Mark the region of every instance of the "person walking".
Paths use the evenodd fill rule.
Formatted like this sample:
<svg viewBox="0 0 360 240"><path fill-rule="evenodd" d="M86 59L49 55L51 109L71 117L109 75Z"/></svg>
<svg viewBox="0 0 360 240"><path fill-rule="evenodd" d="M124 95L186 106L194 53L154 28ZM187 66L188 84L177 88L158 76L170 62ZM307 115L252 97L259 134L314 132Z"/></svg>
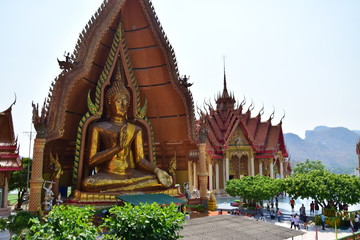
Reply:
<svg viewBox="0 0 360 240"><path fill-rule="evenodd" d="M319 205L317 201L315 201L315 213L318 213L319 209Z"/></svg>
<svg viewBox="0 0 360 240"><path fill-rule="evenodd" d="M304 225L304 229L306 229L307 231L308 227L308 220L306 214L303 218Z"/></svg>
<svg viewBox="0 0 360 240"><path fill-rule="evenodd" d="M306 214L306 210L304 205L303 203L299 210L300 214L300 220L304 221L303 220L303 219Z"/></svg>
<svg viewBox="0 0 360 240"><path fill-rule="evenodd" d="M315 205L313 200L310 204L310 214L313 214L314 216L315 212L314 209L315 211Z"/></svg>
<svg viewBox="0 0 360 240"><path fill-rule="evenodd" d="M298 228L299 231L300 229L300 219L298 215L296 213L294 216L294 229Z"/></svg>
<svg viewBox="0 0 360 240"><path fill-rule="evenodd" d="M291 215L290 220L291 225L290 228L291 228L291 230L294 225L294 215Z"/></svg>
<svg viewBox="0 0 360 240"><path fill-rule="evenodd" d="M354 225L354 232L357 232L359 229L359 219L360 221L358 212L355 212L354 218L354 222L353 227Z"/></svg>
<svg viewBox="0 0 360 240"><path fill-rule="evenodd" d="M277 212L278 222L281 222L282 213L279 208L278 210L277 208Z"/></svg>
<svg viewBox="0 0 360 240"><path fill-rule="evenodd" d="M322 231L323 230L325 230L325 216L323 212L321 215Z"/></svg>
<svg viewBox="0 0 360 240"><path fill-rule="evenodd" d="M293 197L289 202L291 206L293 213L294 211L294 209L295 201Z"/></svg>

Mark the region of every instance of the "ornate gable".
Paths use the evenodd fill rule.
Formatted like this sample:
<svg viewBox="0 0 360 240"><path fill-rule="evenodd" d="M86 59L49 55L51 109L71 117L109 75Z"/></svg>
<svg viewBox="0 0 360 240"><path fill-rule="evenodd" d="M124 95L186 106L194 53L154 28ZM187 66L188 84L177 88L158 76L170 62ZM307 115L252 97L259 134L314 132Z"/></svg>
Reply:
<svg viewBox="0 0 360 240"><path fill-rule="evenodd" d="M239 125L234 132L233 132L228 145L231 146L251 146L251 145L243 131Z"/></svg>
<svg viewBox="0 0 360 240"><path fill-rule="evenodd" d="M70 64L66 66L62 65L64 69L54 81L50 88L49 98L46 102L47 116L47 128L45 154L44 152L45 166L44 171L47 171L49 152L58 153L61 163L69 173L72 169L74 176L81 172L81 158L87 152L84 148L86 131L88 123L99 119L103 110L103 92L113 77L117 65L121 64L128 88L131 90L131 109L128 116L131 121L140 121L146 134L145 147L148 159L157 160L162 167L167 167L170 157L177 153L178 169L187 169L186 161L189 149L197 149L194 142L195 134L195 119L192 95L188 86L179 75L174 51L169 43L156 15L150 0L105 0L81 33L73 54L69 56ZM88 103L91 99L94 109Z"/></svg>

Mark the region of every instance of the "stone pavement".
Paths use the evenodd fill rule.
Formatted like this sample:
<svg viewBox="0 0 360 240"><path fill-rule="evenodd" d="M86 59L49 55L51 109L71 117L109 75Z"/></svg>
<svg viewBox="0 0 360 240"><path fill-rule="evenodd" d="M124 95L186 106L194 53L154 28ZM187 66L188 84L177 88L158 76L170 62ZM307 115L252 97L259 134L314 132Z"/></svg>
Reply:
<svg viewBox="0 0 360 240"><path fill-rule="evenodd" d="M318 240L329 240L336 239L335 230L334 228L326 228L326 230L322 230L320 226L316 226L310 219L310 225L309 225L307 230L304 229L303 223L300 224L300 231L304 231L304 235L295 237L294 236L293 240L315 240L316 232L316 228L318 228ZM264 215L267 223L272 224L273 224L287 228L290 228L290 214L285 214L282 216L282 220L283 221L279 222L276 220L271 220L269 215L266 212ZM338 230L338 238L344 237L352 234L352 232L349 228L348 230ZM215 211L214 212L210 212L209 216L210 215L216 215L219 213ZM226 215L226 212L222 213ZM292 238L287 239L292 240Z"/></svg>
<svg viewBox="0 0 360 240"><path fill-rule="evenodd" d="M9 232L6 230L7 231L0 232L0 240L9 240L10 238Z"/></svg>
<svg viewBox="0 0 360 240"><path fill-rule="evenodd" d="M289 203L289 198L287 197L283 198L279 198L279 207L283 214L282 222L275 221L270 219L269 213L264 210L266 221L270 223L285 227L290 228L290 215L295 213L299 213L299 209L302 203L305 205L307 214L309 216L310 224L308 230L303 229L303 225L301 222L300 231L306 232L303 236L294 237L294 240L315 240L316 228L318 228L318 240L329 240L336 239L335 230L334 228L326 228L326 230L322 230L320 226L315 226L311 219L312 218L309 211L309 205L311 201L306 199L305 200L297 199L296 202L294 212L292 212ZM229 197L217 197L218 202L217 205L225 209L231 209L229 202L235 198ZM338 230L338 238L344 237L352 234L352 232L349 228L348 230ZM350 210L356 210L360 209L360 205L350 206ZM223 212L226 214L226 211ZM212 214L218 214L217 213Z"/></svg>
<svg viewBox="0 0 360 240"><path fill-rule="evenodd" d="M305 232L305 234L301 236L295 237L292 239L297 240L315 240L316 232L316 227L318 230L318 240L327 240L336 239L335 229L333 228L325 228L327 229L322 231L321 226L317 226L313 224L315 223L311 223L306 231L303 227L303 225L301 222L300 227L300 231L301 231ZM282 222L278 222L274 220L267 220L268 222L276 225L285 227L290 228L290 215L284 215L284 218ZM352 234L352 232L349 228L348 230L338 230L338 238L344 237Z"/></svg>

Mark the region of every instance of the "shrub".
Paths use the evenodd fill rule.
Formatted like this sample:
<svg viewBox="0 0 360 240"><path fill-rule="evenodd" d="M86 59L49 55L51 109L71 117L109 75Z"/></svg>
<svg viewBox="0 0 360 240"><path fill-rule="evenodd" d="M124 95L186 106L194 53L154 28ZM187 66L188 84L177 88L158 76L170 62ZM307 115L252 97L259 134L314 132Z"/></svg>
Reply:
<svg viewBox="0 0 360 240"><path fill-rule="evenodd" d="M21 230L27 229L30 227L31 223L30 224L31 219L35 219L37 218L27 211L20 211L15 215L10 215L7 220L6 223L6 225L2 227L2 230L6 230L3 227L7 228L12 236L14 234L19 234L23 231Z"/></svg>
<svg viewBox="0 0 360 240"><path fill-rule="evenodd" d="M42 221L36 218L30 221L32 225L29 230L24 237L26 239L49 239L56 240L69 239L73 239L96 240L98 233L97 229L92 223L92 217L94 212L94 208L89 206L82 208L77 207L69 205L67 206L62 205L58 206L55 206L49 213Z"/></svg>
<svg viewBox="0 0 360 240"><path fill-rule="evenodd" d="M108 235L105 235L105 239L118 239L135 240L139 239L156 240L168 240L179 239L178 231L182 229L182 224L185 222L183 214L177 211L177 206L173 204L166 206L160 206L156 203L150 204L143 204L134 207L130 204L126 204L123 206L116 206L110 209L110 216L104 219L103 227L108 230Z"/></svg>

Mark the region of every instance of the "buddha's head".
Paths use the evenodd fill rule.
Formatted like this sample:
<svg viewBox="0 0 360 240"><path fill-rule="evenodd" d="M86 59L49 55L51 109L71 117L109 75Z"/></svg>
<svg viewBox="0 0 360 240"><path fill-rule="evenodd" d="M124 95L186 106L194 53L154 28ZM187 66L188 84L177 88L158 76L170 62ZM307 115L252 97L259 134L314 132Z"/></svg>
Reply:
<svg viewBox="0 0 360 240"><path fill-rule="evenodd" d="M123 82L119 73L118 73L115 80L112 84L110 88L106 91L106 96L107 116L108 118L112 116L123 116L125 117L128 110L128 108L130 104L130 95Z"/></svg>

